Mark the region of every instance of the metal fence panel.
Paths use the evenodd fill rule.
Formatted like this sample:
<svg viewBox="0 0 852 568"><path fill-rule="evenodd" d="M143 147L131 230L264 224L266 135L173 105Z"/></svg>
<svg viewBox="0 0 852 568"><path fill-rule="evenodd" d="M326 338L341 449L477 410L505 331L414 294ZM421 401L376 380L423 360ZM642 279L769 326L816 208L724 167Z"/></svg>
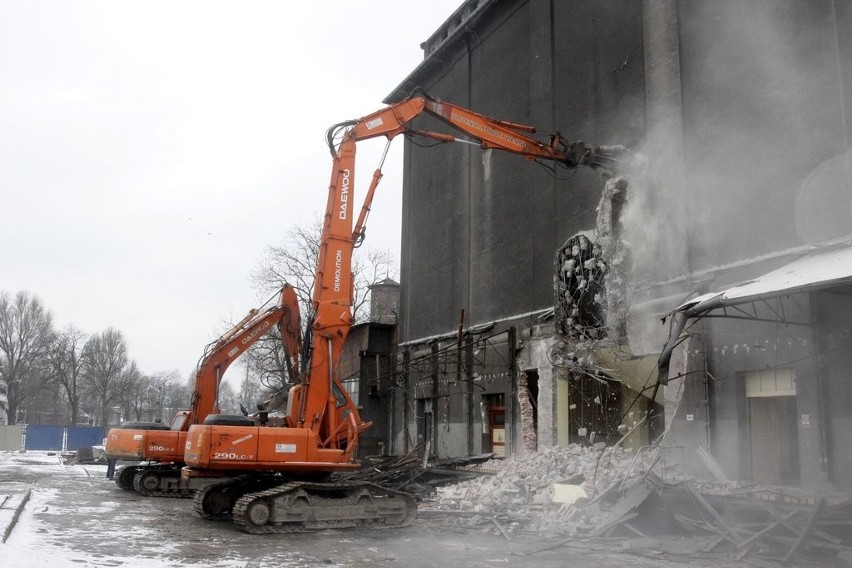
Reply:
<svg viewBox="0 0 852 568"><path fill-rule="evenodd" d="M103 443L105 435L105 428L98 426L94 427L90 426L77 426L68 428L66 449L70 451L75 451L79 448L100 445Z"/></svg>
<svg viewBox="0 0 852 568"><path fill-rule="evenodd" d="M40 425L25 425L25 450L75 451L82 447L88 447L102 444L104 437L104 427L80 426L71 427ZM17 448L20 448L20 438L19 436Z"/></svg>
<svg viewBox="0 0 852 568"><path fill-rule="evenodd" d="M0 451L19 451L22 447L22 438L23 424L16 424L14 425L6 425L0 426Z"/></svg>
<svg viewBox="0 0 852 568"><path fill-rule="evenodd" d="M33 425L26 425L26 439L25 450L48 450L61 451L63 446L63 436L65 428L61 426Z"/></svg>

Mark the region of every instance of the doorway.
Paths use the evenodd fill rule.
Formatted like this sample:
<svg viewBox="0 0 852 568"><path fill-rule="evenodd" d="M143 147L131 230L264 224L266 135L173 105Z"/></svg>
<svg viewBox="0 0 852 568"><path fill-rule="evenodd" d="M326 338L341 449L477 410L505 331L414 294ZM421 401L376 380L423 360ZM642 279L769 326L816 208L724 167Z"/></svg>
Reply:
<svg viewBox="0 0 852 568"><path fill-rule="evenodd" d="M503 394L494 394L490 395L486 395L486 401L488 413L488 447L490 452L496 457L502 458L506 456L506 447L505 398Z"/></svg>
<svg viewBox="0 0 852 568"><path fill-rule="evenodd" d="M798 431L797 408L792 369L769 369L745 374L750 452L751 477L753 481L770 484L798 484L800 477L798 443Z"/></svg>

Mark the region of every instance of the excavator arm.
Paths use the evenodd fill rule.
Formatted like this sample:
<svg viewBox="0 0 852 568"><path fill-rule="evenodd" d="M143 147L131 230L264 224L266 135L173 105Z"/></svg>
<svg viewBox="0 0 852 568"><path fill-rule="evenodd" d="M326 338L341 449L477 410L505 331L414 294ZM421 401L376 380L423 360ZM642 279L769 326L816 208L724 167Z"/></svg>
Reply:
<svg viewBox="0 0 852 568"><path fill-rule="evenodd" d="M348 155L354 156L354 144L359 141L385 136L389 143L398 135L427 138L443 143L458 142L478 145L484 149L494 149L520 155L530 160L549 162L565 168L584 166L600 170L607 175L612 175L627 152L623 146L590 146L581 141L567 143L560 133L549 134L546 141L532 136L538 132L535 127L489 117L452 103L446 102L417 89L409 98L358 119L346 121L333 125L327 132L327 143L335 160L345 162ZM375 172L353 231L356 245L364 238L364 230L375 190L382 176L381 165ZM423 113L435 117L467 137L463 138L444 133L412 128L412 122ZM350 183L348 179L341 178L337 187ZM341 212L351 205L340 201ZM348 191L339 196L344 200Z"/></svg>
<svg viewBox="0 0 852 568"><path fill-rule="evenodd" d="M278 325L287 355L288 371L293 382L298 378L297 362L301 344L301 328L298 304L295 292L288 284L280 290L278 305L263 312L255 309L207 348L197 368L190 410L178 411L170 428L158 423L126 423L108 432L105 453L108 459L148 462L144 465L129 465L122 468L115 477L118 486L126 490L134 490L143 495L186 496L191 492L180 485L180 468L183 464L188 431L192 425L201 423L209 415L218 415L218 392L222 377L231 364L274 325Z"/></svg>
<svg viewBox="0 0 852 568"><path fill-rule="evenodd" d="M185 427L202 422L208 414L215 412L219 386L222 377L227 369L240 355L246 351L274 325L278 326L285 349L285 357L291 382L297 382L298 374L298 355L301 350L301 324L297 297L293 287L286 283L280 291L278 304L261 313L254 309L242 320L210 346L198 366L190 411Z"/></svg>
<svg viewBox="0 0 852 568"><path fill-rule="evenodd" d="M398 135L422 137L442 142L464 142L476 144L485 149L495 149L520 155L530 160L545 161L569 168L584 166L611 172L626 149L620 146L590 146L581 142L567 143L559 133L550 134L545 142L533 136L537 132L534 127L492 118L431 96L418 89L411 97L358 119L341 122L328 129L327 140L333 159L313 300L316 317L313 326L315 351L301 404L293 423L310 427L319 434L335 430L332 393L334 370L352 321L351 311L353 288L351 268L353 250L364 237L366 222L376 189L382 177L381 163L374 173L357 218L353 217L356 145L360 141L384 136L388 145ZM412 128L412 122L422 114L433 115L468 138L461 138L448 134ZM387 154L387 146L382 161Z"/></svg>
<svg viewBox="0 0 852 568"><path fill-rule="evenodd" d="M558 133L543 142L534 137L535 128L490 118L418 92L414 96L362 118L335 124L326 134L333 159L312 299L314 318L309 329L310 363L300 382L289 391L285 427L261 426L247 419L247 423L193 425L188 434L182 478L187 487L195 487L194 509L206 518L230 517L243 531L260 533L286 532L295 527L320 528L346 526L406 526L417 508L412 497L387 488L356 483L328 481L328 474L358 469L357 451L359 435L368 428L338 375L338 363L352 323L353 282L352 263L353 250L361 241L373 197L383 173L378 165L356 219L354 207L356 147L360 140L385 136L388 146L398 134L423 137L441 142L464 141L571 168L579 166L602 168L619 152L618 148L589 147L581 143L566 144ZM413 129L412 121L424 113L431 114L465 135L463 140L448 134Z"/></svg>
<svg viewBox="0 0 852 568"><path fill-rule="evenodd" d="M410 124L419 114L426 113L435 117L472 139L484 149L497 149L521 155L532 160L548 160L570 167L587 166L611 171L616 165L625 148L621 146L589 146L582 142L566 142L558 132L551 134L546 142L533 137L538 131L535 127L489 117L452 103L443 101L418 89L409 98L356 120L346 121L333 126L329 132L339 131L341 127L350 128L349 135L357 141L382 136L390 139L400 134L425 137L441 142L466 142L453 135L425 130L411 129ZM333 147L333 135L328 142Z"/></svg>

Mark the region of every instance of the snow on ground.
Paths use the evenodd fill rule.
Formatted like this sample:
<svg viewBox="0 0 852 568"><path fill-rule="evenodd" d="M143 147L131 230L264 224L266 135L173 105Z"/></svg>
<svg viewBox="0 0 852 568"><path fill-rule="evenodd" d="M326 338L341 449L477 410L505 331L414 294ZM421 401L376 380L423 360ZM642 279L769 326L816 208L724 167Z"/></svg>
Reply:
<svg viewBox="0 0 852 568"><path fill-rule="evenodd" d="M9 531L7 540L0 545L3 568L63 568L131 566L135 568L159 568L174 565L174 544L163 540L154 527L128 523L132 528L128 533L122 520L133 512L120 509L127 504L108 498L115 493L106 481L106 465L66 465L59 453L31 451L25 453L5 452L0 455L0 537ZM89 500L82 502L73 496L65 496L63 488L97 480L93 488L108 489L99 493L91 490ZM124 557L116 553L123 541L134 542L134 554ZM223 560L214 565L223 568L246 567L245 560ZM201 563L181 562L183 566L212 566L206 561ZM15 521L15 514L20 507L21 512ZM109 526L116 526L116 531L110 531Z"/></svg>

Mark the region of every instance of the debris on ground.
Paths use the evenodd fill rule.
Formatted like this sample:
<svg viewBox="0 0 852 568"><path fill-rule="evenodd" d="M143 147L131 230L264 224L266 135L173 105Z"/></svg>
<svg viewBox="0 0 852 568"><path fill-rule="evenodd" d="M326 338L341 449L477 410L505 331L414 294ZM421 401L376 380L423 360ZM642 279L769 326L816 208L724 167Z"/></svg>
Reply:
<svg viewBox="0 0 852 568"><path fill-rule="evenodd" d="M636 452L616 446L573 446L544 448L523 457L488 459L488 455L462 459L424 462L417 450L398 458L382 458L349 478L381 483L416 494L420 501L418 516L444 525L451 524L464 530L484 532L531 544L525 556L562 547L604 550L617 549L643 556L680 558L717 557L759 566L796 565L823 565L829 561L845 567L852 555L852 498L844 494L815 493L797 489L725 480L700 481L663 469L654 452Z"/></svg>
<svg viewBox="0 0 852 568"><path fill-rule="evenodd" d="M333 476L338 481L353 481L373 483L412 494L421 499L433 494L439 486L475 478L481 475L482 470L470 468L493 458L493 454L452 459L423 460L423 446L419 445L403 456L376 456L366 459L363 467L355 472L340 473Z"/></svg>
<svg viewBox="0 0 852 568"><path fill-rule="evenodd" d="M607 495L615 490L625 490L641 480L645 464L637 464L633 453L620 447L584 446L574 444L567 447L549 447L523 457L511 457L504 460L492 460L482 465L480 470L486 473L475 478L439 488L433 499L421 505L421 511L450 511L472 513L505 521L516 531L541 533L548 532L559 535L573 535L590 530L606 520L608 512L601 508L606 503Z"/></svg>

